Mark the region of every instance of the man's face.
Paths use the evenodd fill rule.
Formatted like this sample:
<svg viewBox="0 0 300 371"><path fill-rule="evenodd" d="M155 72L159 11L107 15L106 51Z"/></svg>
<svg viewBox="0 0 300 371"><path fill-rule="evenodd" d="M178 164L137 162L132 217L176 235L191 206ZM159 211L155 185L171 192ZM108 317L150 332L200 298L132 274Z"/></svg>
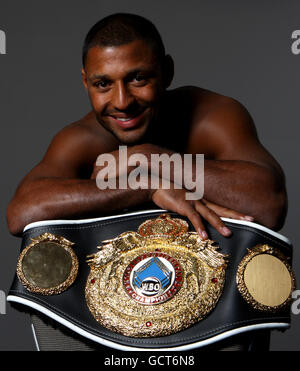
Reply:
<svg viewBox="0 0 300 371"><path fill-rule="evenodd" d="M84 84L88 92L90 100L98 121L101 124L124 144L134 144L139 142L145 134L150 124L158 114L159 101L165 89L164 89L161 69L151 48L143 40L137 40L128 44L119 46L107 47L94 47L89 50L86 60L85 68L82 72Z"/></svg>

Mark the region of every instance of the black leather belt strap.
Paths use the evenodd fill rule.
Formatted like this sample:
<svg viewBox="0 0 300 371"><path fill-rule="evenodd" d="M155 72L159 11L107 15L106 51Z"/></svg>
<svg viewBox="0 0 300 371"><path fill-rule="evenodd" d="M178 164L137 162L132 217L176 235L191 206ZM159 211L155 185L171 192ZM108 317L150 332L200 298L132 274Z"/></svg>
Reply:
<svg viewBox="0 0 300 371"><path fill-rule="evenodd" d="M58 295L45 296L27 291L16 276L9 292L8 301L22 304L23 308L32 308L43 313L67 327L91 340L114 348L127 350L136 348L141 350L158 349L191 349L209 344L230 336L247 331L266 328L275 329L284 329L289 327L290 321L290 311L288 307L276 313L263 312L253 309L243 298L237 289L236 276L238 265L246 254L248 249L260 244L268 244L277 249L287 257L292 257L292 246L286 239L253 223L223 220L233 233L229 238L222 237L217 231L208 225L206 227L210 238L219 244L221 253L229 255L224 290L216 306L208 316L203 320L183 331L167 336L152 338L131 338L111 331L101 326L90 313L85 300L85 285L90 270L86 260L87 255L94 253L103 240L111 239L126 231L136 231L140 224L145 220L158 217L163 211L158 210L117 216L82 222L62 221L55 224L45 222L40 225L34 225L25 231L22 240L21 251L31 243L31 238L36 237L46 232L61 236L76 243L73 247L79 261L78 277L69 289ZM188 222L192 231L193 227L186 218L179 216ZM173 217L179 217L174 213L168 213Z"/></svg>

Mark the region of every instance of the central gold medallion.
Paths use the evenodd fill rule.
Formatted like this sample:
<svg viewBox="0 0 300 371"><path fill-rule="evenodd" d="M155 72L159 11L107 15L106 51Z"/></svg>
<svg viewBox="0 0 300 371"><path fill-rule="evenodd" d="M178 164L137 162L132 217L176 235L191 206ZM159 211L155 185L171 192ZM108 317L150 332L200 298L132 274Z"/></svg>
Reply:
<svg viewBox="0 0 300 371"><path fill-rule="evenodd" d="M129 264L124 273L123 278L123 284L125 289L129 295L131 297L140 304L153 305L163 303L174 296L181 286L183 271L177 260L157 249L155 252L149 252L137 257Z"/></svg>
<svg viewBox="0 0 300 371"><path fill-rule="evenodd" d="M87 304L94 318L104 327L127 336L142 337L166 336L182 330L202 320L216 305L222 292L225 280L226 259L224 255L218 252L213 240L203 241L197 233L188 231L188 225L184 220L177 218L172 218L167 214L163 214L155 219L148 220L139 227L138 232L126 232L112 240L104 241L96 254L89 256L88 262L91 269L86 286L86 298Z"/></svg>

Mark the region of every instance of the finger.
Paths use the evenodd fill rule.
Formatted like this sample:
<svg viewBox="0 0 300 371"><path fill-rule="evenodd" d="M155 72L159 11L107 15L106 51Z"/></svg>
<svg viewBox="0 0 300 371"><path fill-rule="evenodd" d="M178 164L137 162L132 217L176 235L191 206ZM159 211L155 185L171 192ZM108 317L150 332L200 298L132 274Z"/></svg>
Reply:
<svg viewBox="0 0 300 371"><path fill-rule="evenodd" d="M208 223L214 227L220 234L226 237L230 236L232 234L231 233L230 229L226 227L224 223L220 218L213 210L209 208L199 201L195 203L195 207L196 209Z"/></svg>
<svg viewBox="0 0 300 371"><path fill-rule="evenodd" d="M200 215L199 214L192 205L186 202L181 210L177 210L181 215L185 215L191 222L193 225L195 229L202 239L206 240L208 237L208 235L206 231Z"/></svg>
<svg viewBox="0 0 300 371"><path fill-rule="evenodd" d="M254 221L254 219L252 216L246 215L235 210L218 205L215 204L206 200L202 199L202 202L209 208L215 212L218 216L223 217L234 219L244 220L249 221Z"/></svg>

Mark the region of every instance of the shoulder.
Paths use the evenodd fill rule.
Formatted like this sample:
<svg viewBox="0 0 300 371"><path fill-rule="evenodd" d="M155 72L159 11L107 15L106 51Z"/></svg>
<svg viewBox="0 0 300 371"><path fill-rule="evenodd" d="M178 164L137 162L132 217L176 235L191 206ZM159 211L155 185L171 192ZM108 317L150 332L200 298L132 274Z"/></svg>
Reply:
<svg viewBox="0 0 300 371"><path fill-rule="evenodd" d="M203 89L194 87L184 87L180 94L188 94L193 102L193 112L191 118L191 123L189 137L189 148L197 148L201 147L208 156L215 157L217 149L220 150L238 143L257 142L257 135L255 125L251 116L246 107L240 102L234 98Z"/></svg>
<svg viewBox="0 0 300 371"><path fill-rule="evenodd" d="M242 130L251 131L254 135L256 131L253 120L247 108L240 102L237 99L204 89L192 86L188 86L179 89L177 94L181 94L187 97L192 103L192 109L193 113L191 119L191 129L207 133L221 132L228 131L238 132Z"/></svg>
<svg viewBox="0 0 300 371"><path fill-rule="evenodd" d="M77 121L71 123L62 128L54 137L52 141L53 142L64 147L68 144L85 147L86 146L92 147L106 144L109 146L113 141L110 134L105 131L101 125L97 123L96 118L92 112Z"/></svg>
<svg viewBox="0 0 300 371"><path fill-rule="evenodd" d="M194 121L196 122L202 119L206 119L212 115L218 115L222 116L223 113L234 115L238 115L245 118L250 118L250 114L244 105L236 99L213 91L198 87L194 86L183 86L175 89L170 92L176 100L181 99L183 103L190 102L192 106L194 114Z"/></svg>
<svg viewBox="0 0 300 371"><path fill-rule="evenodd" d="M115 145L115 141L110 134L106 132L101 125L97 123L93 113L89 113L78 121L68 124L57 133L52 140L48 149L48 153L62 152L66 154L70 153L74 156L81 154L83 152L87 155L97 153L97 155L102 152L111 151Z"/></svg>
<svg viewBox="0 0 300 371"><path fill-rule="evenodd" d="M219 93L195 86L184 86L168 92L169 96L169 101L173 104L175 103L182 108L182 111L189 112L189 118L192 129L194 126L208 129L208 123L210 129L214 126L229 124L234 119L235 122L240 124L244 123L253 127L253 121L250 114L245 106L236 99Z"/></svg>
<svg viewBox="0 0 300 371"><path fill-rule="evenodd" d="M56 134L52 140L40 164L48 169L51 169L66 175L80 175L80 177L86 177L86 174L90 172L99 154L112 151L116 148L115 139L98 124L92 114L88 114L88 115L77 121L67 125Z"/></svg>

